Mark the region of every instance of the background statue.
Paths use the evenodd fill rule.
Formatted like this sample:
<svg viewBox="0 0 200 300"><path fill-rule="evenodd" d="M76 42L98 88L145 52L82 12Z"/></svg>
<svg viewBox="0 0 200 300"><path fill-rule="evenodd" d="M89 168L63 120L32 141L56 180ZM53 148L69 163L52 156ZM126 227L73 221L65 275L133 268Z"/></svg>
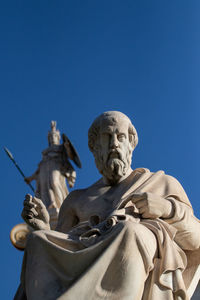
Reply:
<svg viewBox="0 0 200 300"><path fill-rule="evenodd" d="M119 112L112 111L103 113L94 121L89 130L89 147L94 156L96 165L102 176L99 180L87 188L71 192L61 206L56 231L50 230L49 217L47 210L41 200L26 194L22 216L29 225L36 229L30 236L25 252L21 278L21 283L14 300L31 300L40 299L51 300L55 299L64 300L78 299L85 300L156 300L160 299L175 300L189 300L199 279L197 271L200 261L200 222L195 217L190 203L184 190L177 180L161 171L153 172L145 168L131 169L132 153L138 142L138 136L135 128L127 116Z"/></svg>
<svg viewBox="0 0 200 300"><path fill-rule="evenodd" d="M55 228L57 221L58 214L62 203L68 194L68 191L66 183L66 178L69 185L69 187L73 187L76 179L76 173L72 165L70 164L69 159L75 162L75 164L81 169L81 163L78 155L73 146L65 134L62 135L63 141L60 145L60 140L61 138L59 130L56 129L56 122L52 120L51 125L51 130L48 134L48 139L49 147L42 152L42 160L39 164L37 170L30 176L25 178L26 183L29 184L32 180L36 180L36 188L35 195L42 200L48 211L50 216L50 222L51 228Z"/></svg>

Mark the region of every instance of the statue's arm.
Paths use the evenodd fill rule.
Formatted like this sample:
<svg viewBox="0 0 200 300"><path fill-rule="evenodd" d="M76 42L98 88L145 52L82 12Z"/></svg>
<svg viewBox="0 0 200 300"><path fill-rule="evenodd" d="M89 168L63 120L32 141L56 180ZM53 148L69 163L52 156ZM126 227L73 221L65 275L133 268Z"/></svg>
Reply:
<svg viewBox="0 0 200 300"><path fill-rule="evenodd" d="M28 194L27 194L24 201L24 205L23 210L21 215L25 222L35 230L50 230L49 218L49 214L45 206L41 200ZM74 226L78 224L79 220L75 213L74 204L77 200L81 192L78 190L70 193L63 203L60 210L58 220L58 224L56 230L61 232L66 233Z"/></svg>
<svg viewBox="0 0 200 300"><path fill-rule="evenodd" d="M174 227L177 231L175 236L175 240L180 247L185 250L194 250L200 248L200 223L198 219L194 215L192 207L184 190L181 184L172 176L166 175L166 180L167 184L166 186L168 191L168 195L165 199L171 202L172 206L172 214L167 218L163 218L166 222Z"/></svg>
<svg viewBox="0 0 200 300"><path fill-rule="evenodd" d="M63 160L63 164L61 168L61 174L66 177L68 183L71 189L74 185L76 180L76 173L73 167L67 158L65 157Z"/></svg>
<svg viewBox="0 0 200 300"><path fill-rule="evenodd" d="M24 178L24 181L28 184L34 180L38 179L37 178L38 172L39 174L39 169L37 169L31 176L27 177Z"/></svg>
<svg viewBox="0 0 200 300"><path fill-rule="evenodd" d="M194 216L192 208L186 204L177 200L176 198L170 197L169 199L171 202L173 206L173 214L170 218L164 219L167 223L173 226L177 231L177 232L175 236L175 240L180 247L185 250L194 250L199 248L200 246L200 223L198 219Z"/></svg>
<svg viewBox="0 0 200 300"><path fill-rule="evenodd" d="M130 199L136 207L142 218L153 219L159 218L163 220L167 223L173 226L176 230L175 240L180 247L185 250L194 250L200 248L200 223L198 219L194 216L192 208L190 203L184 190L181 185L176 179L169 175L165 175L162 192L161 194L157 193L151 193L149 192L137 194L133 194Z"/></svg>
<svg viewBox="0 0 200 300"><path fill-rule="evenodd" d="M76 203L77 203L81 193L82 193L81 190L76 190L72 192L71 192L64 201L60 209L58 219L58 223L56 228L56 232L57 231L65 233L69 232L72 228L73 227L78 224L79 220L77 215L76 214L75 208L74 208Z"/></svg>

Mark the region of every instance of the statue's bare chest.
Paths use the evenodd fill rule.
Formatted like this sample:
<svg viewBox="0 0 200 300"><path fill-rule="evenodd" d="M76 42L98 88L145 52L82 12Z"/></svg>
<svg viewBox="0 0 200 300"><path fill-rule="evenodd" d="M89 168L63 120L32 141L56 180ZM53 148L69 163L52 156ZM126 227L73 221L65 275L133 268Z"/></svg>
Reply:
<svg viewBox="0 0 200 300"><path fill-rule="evenodd" d="M89 220L91 216L97 215L100 219L101 221L105 219L113 210L117 199L122 197L120 196L114 188L106 188L99 190L95 191L91 191L87 193L80 198L78 202L78 205L76 205L76 213L80 221L84 221Z"/></svg>

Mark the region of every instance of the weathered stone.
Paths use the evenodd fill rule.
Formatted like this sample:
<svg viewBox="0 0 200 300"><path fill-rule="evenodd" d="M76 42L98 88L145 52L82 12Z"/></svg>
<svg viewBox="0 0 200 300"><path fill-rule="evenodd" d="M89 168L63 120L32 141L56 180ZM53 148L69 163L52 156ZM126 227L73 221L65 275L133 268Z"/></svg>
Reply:
<svg viewBox="0 0 200 300"><path fill-rule="evenodd" d="M119 112L106 112L96 119L89 130L89 147L94 155L97 167L102 175L101 179L88 188L74 191L68 195L61 207L56 231L49 230L49 219L47 211L41 200L27 195L22 215L27 223L37 229L30 237L26 249L23 266L20 286L15 299L42 300L58 299L63 300L98 300L102 299L115 300L156 300L160 299L175 300L187 300L191 297L198 279L198 266L200 262L199 248L200 244L200 222L194 217L192 208L187 196L179 182L174 178L161 171L153 173L144 168L132 170L131 165L132 153L137 144L138 140L136 131L128 117Z"/></svg>

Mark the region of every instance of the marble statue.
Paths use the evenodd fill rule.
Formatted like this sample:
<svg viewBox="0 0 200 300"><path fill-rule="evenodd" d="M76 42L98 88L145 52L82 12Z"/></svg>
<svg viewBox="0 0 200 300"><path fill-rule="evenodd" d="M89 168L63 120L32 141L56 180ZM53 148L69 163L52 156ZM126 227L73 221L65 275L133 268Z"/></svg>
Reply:
<svg viewBox="0 0 200 300"><path fill-rule="evenodd" d="M61 206L56 231L50 230L48 211L41 200L26 194L22 216L26 222L36 230L30 235L25 252L21 276L21 283L14 300L55 300L98 300L102 299L111 300L189 300L198 281L197 273L200 262L200 222L195 217L190 203L184 190L177 180L161 171L153 172L145 168L131 169L132 153L138 142L137 133L129 118L121 112L110 111L102 114L96 118L89 130L89 147L94 156L96 165L102 176L99 180L87 188L71 192Z"/></svg>
<svg viewBox="0 0 200 300"><path fill-rule="evenodd" d="M69 158L73 160L80 168L81 166L80 160L75 150L67 137L63 134L63 144L60 144L60 140L61 138L59 130L56 129L56 122L52 120L51 125L51 130L48 134L48 139L49 147L42 152L42 160L39 164L37 170L30 176L25 178L26 183L30 183L32 180L36 180L36 188L35 195L42 200L46 207L50 215L50 224L52 229L55 229L57 222L58 214L62 203L68 194L68 191L66 183L66 178L69 185L69 187L73 187L76 179L76 173L73 167L69 162Z"/></svg>

